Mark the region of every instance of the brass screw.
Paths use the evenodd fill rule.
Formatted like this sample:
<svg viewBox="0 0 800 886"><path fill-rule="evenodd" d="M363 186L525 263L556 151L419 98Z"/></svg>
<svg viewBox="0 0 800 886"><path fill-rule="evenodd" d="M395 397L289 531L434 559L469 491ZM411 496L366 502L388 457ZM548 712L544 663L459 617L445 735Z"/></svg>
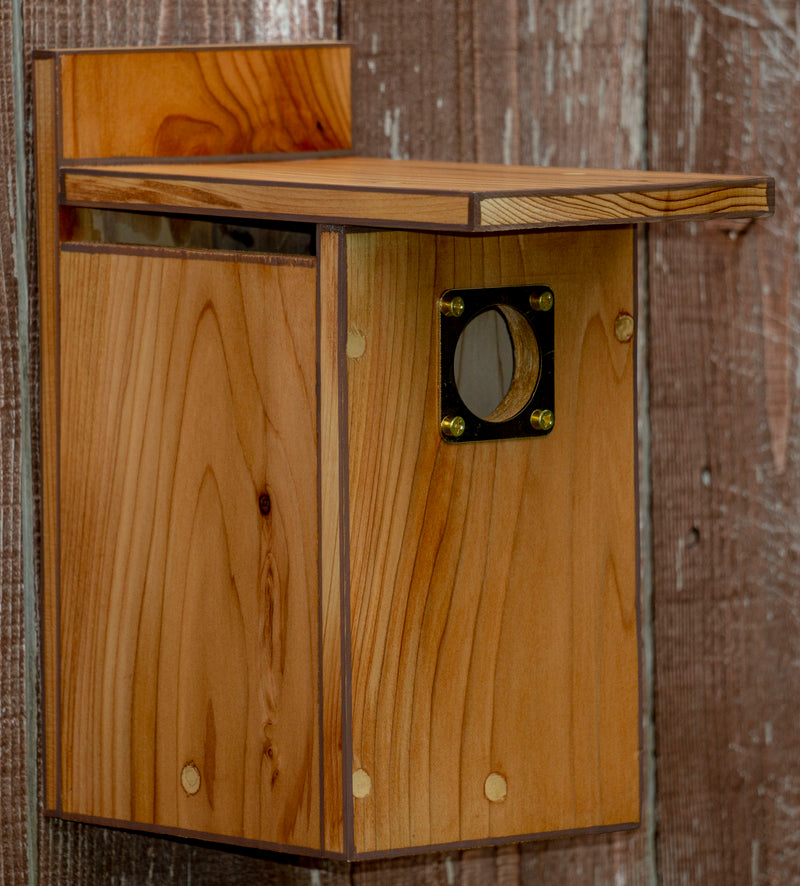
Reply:
<svg viewBox="0 0 800 886"><path fill-rule="evenodd" d="M530 417L531 426L536 430L547 431L551 430L554 425L554 415L552 411L547 409L538 409L533 411Z"/></svg>
<svg viewBox="0 0 800 886"><path fill-rule="evenodd" d="M615 320L614 326L615 336L619 342L624 343L631 341L634 333L634 318L628 313L623 311L618 314Z"/></svg>
<svg viewBox="0 0 800 886"><path fill-rule="evenodd" d="M463 298L459 296L454 296L449 298L441 298L439 302L439 307L442 314L448 317L458 318L464 313L465 305Z"/></svg>
<svg viewBox="0 0 800 886"><path fill-rule="evenodd" d="M530 295L529 300L530 305L533 310L542 312L546 312L552 309L554 302L554 296L551 290L545 290L539 293L534 293Z"/></svg>
<svg viewBox="0 0 800 886"><path fill-rule="evenodd" d="M442 431L446 436L456 438L461 437L464 433L466 429L466 423L462 416L446 416L441 422L441 427Z"/></svg>

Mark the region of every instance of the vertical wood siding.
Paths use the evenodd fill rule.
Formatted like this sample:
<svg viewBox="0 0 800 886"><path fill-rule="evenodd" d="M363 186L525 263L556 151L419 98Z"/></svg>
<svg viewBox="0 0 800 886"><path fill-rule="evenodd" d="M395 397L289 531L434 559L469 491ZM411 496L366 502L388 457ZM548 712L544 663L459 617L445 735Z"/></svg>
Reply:
<svg viewBox="0 0 800 886"><path fill-rule="evenodd" d="M11 4L7 3L0 8L0 161L4 173L0 190L0 326L0 463L0 885L27 883L27 817L24 676L24 639L20 475L21 423L18 336L18 292L16 270L16 225L20 222L15 204L16 171L15 166L15 131L13 109L12 33Z"/></svg>
<svg viewBox="0 0 800 886"><path fill-rule="evenodd" d="M160 883L462 884L749 884L788 883L800 877L800 724L796 701L800 687L800 518L797 510L800 449L795 417L798 383L798 104L800 57L796 3L689 4L686 0L600 0L596 2L380 0L19 0L25 41L25 126L28 206L16 206L10 2L0 8L0 160L5 174L0 193L0 429L3 441L0 476L0 886L28 883L20 491L21 438L14 224L24 224L32 243L31 52L47 47L262 41L338 37L355 43L354 133L357 151L383 156L543 164L766 172L778 180L776 217L744 226L731 223L670 225L650 230L640 270L641 290L649 315L653 485L655 687L655 756L644 773L657 779L657 796L646 796L644 825L636 832L347 866L280 858L43 819L38 821L41 883ZM37 339L36 262L30 249L32 348ZM34 359L33 394L39 380Z"/></svg>
<svg viewBox="0 0 800 886"><path fill-rule="evenodd" d="M759 884L796 882L800 874L800 843L796 824L800 803L800 724L796 700L800 691L800 557L798 406L798 163L797 112L800 84L799 12L794 3L677 4L661 0L652 4L648 46L650 163L672 169L767 169L776 177L778 198L775 217L749 225L716 224L653 229L650 236L651 338L650 369L653 446L654 622L658 739L659 872L663 883L691 882Z"/></svg>

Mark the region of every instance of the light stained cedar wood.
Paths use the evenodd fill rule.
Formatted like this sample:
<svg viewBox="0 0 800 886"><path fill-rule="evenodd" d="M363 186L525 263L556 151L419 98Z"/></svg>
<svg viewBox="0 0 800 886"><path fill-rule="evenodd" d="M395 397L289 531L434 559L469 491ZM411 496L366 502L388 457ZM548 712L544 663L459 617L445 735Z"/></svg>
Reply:
<svg viewBox="0 0 800 886"><path fill-rule="evenodd" d="M368 223L378 221L395 224L413 223L441 227L468 227L470 200L465 196L367 192L332 188L277 186L210 181L172 180L77 173L66 175L66 200L85 205L95 203L110 206L133 206L144 209L151 208L215 212L228 211L242 212L259 216L320 222L337 221Z"/></svg>
<svg viewBox="0 0 800 886"><path fill-rule="evenodd" d="M342 853L345 848L343 777L342 640L341 532L343 527L340 518L343 502L340 460L342 456L340 389L339 363L342 344L339 339L340 274L342 270L342 231L322 230L319 235L319 305L320 333L319 354L320 376L320 531L322 638L322 708L323 712L322 747L324 806L323 849Z"/></svg>
<svg viewBox="0 0 800 886"><path fill-rule="evenodd" d="M318 651L315 269L235 260L195 262L128 252L64 251L61 256L61 720L63 808L68 813L315 848L320 844ZM190 762L201 772L200 791L191 797L181 788L181 771Z"/></svg>
<svg viewBox="0 0 800 886"><path fill-rule="evenodd" d="M58 515L58 309L57 286L57 163L55 125L55 65L53 59L40 59L34 63L36 100L35 111L35 155L38 198L38 224L37 228L40 329L40 362L41 382L40 405L42 444L41 460L42 488L42 541L41 566L44 591L42 597L42 639L45 674L43 679L44 729L45 803L47 809L54 810L58 807L58 755L57 724L58 710L57 649L58 637L57 610L59 522Z"/></svg>
<svg viewBox="0 0 800 886"><path fill-rule="evenodd" d="M585 194L579 202L561 195L488 198L480 201L480 223L487 227L581 223L589 221L615 221L620 219L641 221L696 216L736 216L752 213L763 213L769 204L766 183L730 188L696 188L678 191L660 190L607 194L603 193Z"/></svg>
<svg viewBox="0 0 800 886"><path fill-rule="evenodd" d="M362 189L428 191L434 193L516 193L521 191L587 193L601 189L622 190L674 187L689 188L704 184L711 186L767 182L768 178L740 175L707 175L687 172L515 166L492 164L399 160L353 156L268 161L242 160L228 162L120 163L96 167L97 172L109 175L132 170L138 174L181 178L220 179L235 181L316 184ZM63 170L68 174L91 167L81 164Z"/></svg>
<svg viewBox="0 0 800 886"><path fill-rule="evenodd" d="M619 310L633 312L633 237L631 229L473 238L396 232L349 234L347 243L348 325L365 339L363 355L348 360L353 766L371 776L371 793L353 803L356 853L632 822L639 818L639 745L634 458L634 348L616 341L613 328ZM555 292L556 427L548 437L465 445L444 443L439 432L437 294L448 288L525 284L548 284ZM488 803L483 784L492 771L507 779L508 795L503 803Z"/></svg>
<svg viewBox="0 0 800 886"><path fill-rule="evenodd" d="M62 153L64 159L209 156L343 150L351 148L350 91L350 48L335 44L248 48L227 47L215 50L176 48L169 51L119 51L80 53L65 52L58 55L61 74Z"/></svg>
<svg viewBox="0 0 800 886"><path fill-rule="evenodd" d="M681 218L712 214L765 214L771 211L772 195L768 178L605 170L563 169L387 160L358 157L345 157L262 163L153 164L63 169L67 202L150 205L268 213L327 221L354 220L446 228L536 227L561 224ZM468 210L477 201L480 216L473 219Z"/></svg>

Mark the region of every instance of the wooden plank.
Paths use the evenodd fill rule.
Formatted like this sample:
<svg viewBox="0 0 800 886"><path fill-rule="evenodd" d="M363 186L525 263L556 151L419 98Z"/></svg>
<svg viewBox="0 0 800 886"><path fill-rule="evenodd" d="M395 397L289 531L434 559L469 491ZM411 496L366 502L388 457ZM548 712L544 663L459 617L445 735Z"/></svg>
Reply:
<svg viewBox="0 0 800 886"><path fill-rule="evenodd" d="M320 271L319 287L320 459L320 585L322 620L322 660L321 669L323 719L322 742L324 816L323 849L335 852L345 852L345 826L343 780L343 749L345 745L343 708L342 621L342 569L341 540L343 525L340 518L346 499L342 486L342 435L346 433L346 419L341 398L340 364L345 343L340 341L339 307L342 275L344 271L343 231L323 230L319 236L318 256Z"/></svg>
<svg viewBox="0 0 800 886"><path fill-rule="evenodd" d="M614 322L620 311L633 312L633 237L631 229L469 238L399 233L348 235L348 332L364 342L348 361L352 660L353 769L362 772L363 791L355 793L355 848L358 853L624 824L639 820L639 729L634 416L634 348L615 339ZM455 445L444 442L439 432L438 294L449 288L527 284L550 285L556 294L556 427L549 437Z"/></svg>
<svg viewBox="0 0 800 886"><path fill-rule="evenodd" d="M611 193L589 193L582 195L580 201L562 195L544 196L526 196L503 198L486 198L480 201L480 220L482 226L495 228L518 226L533 227L551 225L583 224L619 221L653 221L695 217L737 217L750 214L761 215L770 212L771 200L767 183L760 183L752 186L708 188L694 188L683 190L660 190Z"/></svg>
<svg viewBox="0 0 800 886"><path fill-rule="evenodd" d="M315 268L277 261L158 257L150 253L70 250L61 257L61 480L60 521L61 733L64 813L304 847L319 847L320 824L317 658L318 654Z"/></svg>
<svg viewBox="0 0 800 886"><path fill-rule="evenodd" d="M350 149L350 48L334 44L296 46L163 49L59 54L62 155L65 160L98 158L214 156L248 154L262 155L316 151L338 151Z"/></svg>
<svg viewBox="0 0 800 886"><path fill-rule="evenodd" d="M699 187L734 187L769 183L766 176L691 173L653 170L516 166L482 163L456 163L441 161L402 161L354 156L265 161L233 159L227 162L119 163L99 166L83 163L67 166L63 170L67 178L81 171L110 176L122 173L137 176L247 182L257 185L274 184L308 186L317 185L358 190L484 196L488 193L501 196L525 193L577 195L605 192L668 190L690 190Z"/></svg>
<svg viewBox="0 0 800 886"><path fill-rule="evenodd" d="M200 209L210 212L239 212L268 217L320 222L336 221L391 224L413 223L417 225L467 228L469 220L469 199L465 196L432 196L428 194L365 193L361 191L319 187L289 186L267 187L260 185L186 179L140 178L125 174L115 176L78 173L66 176L66 201L84 204L96 203L108 206L128 206L144 209L162 208L167 211Z"/></svg>
<svg viewBox="0 0 800 886"><path fill-rule="evenodd" d="M652 5L649 62L653 163L674 168L762 168L774 175L781 194L774 218L746 226L726 224L651 234L652 306L653 478L659 810L658 851L663 882L784 884L800 878L796 822L800 809L800 734L797 727L800 589L798 495L797 291L800 212L797 195L796 13L785 4L688 5L659 2Z"/></svg>
<svg viewBox="0 0 800 886"><path fill-rule="evenodd" d="M63 170L67 202L190 208L222 209L325 221L355 221L445 229L475 230L683 218L714 215L757 215L772 212L773 196L769 179L607 170L562 169L386 160L357 157L268 163L137 165ZM471 212L473 203L478 207L474 218Z"/></svg>

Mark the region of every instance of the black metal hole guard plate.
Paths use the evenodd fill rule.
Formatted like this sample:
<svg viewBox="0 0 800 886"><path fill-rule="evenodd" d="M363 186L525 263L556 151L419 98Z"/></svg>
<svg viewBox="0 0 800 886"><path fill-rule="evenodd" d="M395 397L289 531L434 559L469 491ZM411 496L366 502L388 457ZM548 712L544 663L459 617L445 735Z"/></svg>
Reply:
<svg viewBox="0 0 800 886"><path fill-rule="evenodd" d="M555 416L554 389L554 321L555 303L549 311L537 310L531 307L530 296L554 291L545 284L489 288L454 289L443 292L439 302L460 297L464 303L463 313L456 317L440 313L440 421L457 414L464 419L466 427L461 437L451 437L442 432L443 438L449 442L458 443L514 438L545 436L552 431L533 428L530 419L533 410L550 410ZM477 315L493 307L505 305L515 309L528 322L535 336L539 351L539 373L533 392L524 407L513 418L503 421L491 421L476 415L467 407L459 393L455 377L455 358L456 346L463 330Z"/></svg>

